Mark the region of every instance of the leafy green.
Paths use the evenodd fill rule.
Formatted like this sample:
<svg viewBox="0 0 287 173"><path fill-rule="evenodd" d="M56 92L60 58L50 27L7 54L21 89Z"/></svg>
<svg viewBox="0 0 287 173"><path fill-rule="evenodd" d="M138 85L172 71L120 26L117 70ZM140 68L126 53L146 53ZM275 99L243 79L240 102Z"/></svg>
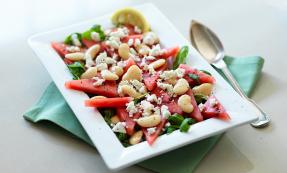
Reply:
<svg viewBox="0 0 287 173"><path fill-rule="evenodd" d="M165 132L166 130L166 134L170 134L174 131L178 129L180 127L173 125L166 127Z"/></svg>
<svg viewBox="0 0 287 173"><path fill-rule="evenodd" d="M143 100L144 100L144 99L147 94L142 94L142 95L138 97L133 99L134 103L134 104L138 104L139 103Z"/></svg>
<svg viewBox="0 0 287 173"><path fill-rule="evenodd" d="M82 33L82 38L89 39L87 40L92 40L91 35L92 32L97 32L99 35L101 41L105 40L105 34L103 30L102 30L100 25L94 25L93 27L86 31Z"/></svg>
<svg viewBox="0 0 287 173"><path fill-rule="evenodd" d="M205 70L199 70L201 71L208 75L212 76L211 73Z"/></svg>
<svg viewBox="0 0 287 173"><path fill-rule="evenodd" d="M177 69L180 64L185 64L186 62L186 60L189 50L188 46L183 46L180 50L176 56L176 58L173 64L173 69Z"/></svg>
<svg viewBox="0 0 287 173"><path fill-rule="evenodd" d="M115 110L114 109L110 109L104 108L106 109L101 109L99 110L102 115L104 118L104 119L107 123L109 126L111 123L111 119L115 114Z"/></svg>
<svg viewBox="0 0 287 173"><path fill-rule="evenodd" d="M203 103L204 104L208 98L207 96L200 94L195 94L194 96L197 103L198 104Z"/></svg>
<svg viewBox="0 0 287 173"><path fill-rule="evenodd" d="M73 41L72 36L74 34L76 34L79 41L83 40L82 39L82 37L80 33L73 33L69 35L65 38L64 43L66 44L73 45Z"/></svg>
<svg viewBox="0 0 287 173"><path fill-rule="evenodd" d="M179 129L180 129L180 132L187 132L189 129L191 124L194 124L196 121L194 119L190 118L185 118L182 122Z"/></svg>
<svg viewBox="0 0 287 173"><path fill-rule="evenodd" d="M178 125L179 126L182 122L184 120L183 116L178 114L174 114L174 115L168 117L168 121L173 125Z"/></svg>
<svg viewBox="0 0 287 173"><path fill-rule="evenodd" d="M72 64L68 65L68 68L70 72L71 72L74 77L73 79L80 79L80 77L85 71L85 69L83 64L79 62L75 62Z"/></svg>
<svg viewBox="0 0 287 173"><path fill-rule="evenodd" d="M189 73L191 74L188 74L189 77L194 80L198 83L199 83L199 76L195 74Z"/></svg>
<svg viewBox="0 0 287 173"><path fill-rule="evenodd" d="M116 135L118 139L119 139L123 146L127 147L130 146L129 140L128 139L128 135L124 133L121 133L117 132Z"/></svg>

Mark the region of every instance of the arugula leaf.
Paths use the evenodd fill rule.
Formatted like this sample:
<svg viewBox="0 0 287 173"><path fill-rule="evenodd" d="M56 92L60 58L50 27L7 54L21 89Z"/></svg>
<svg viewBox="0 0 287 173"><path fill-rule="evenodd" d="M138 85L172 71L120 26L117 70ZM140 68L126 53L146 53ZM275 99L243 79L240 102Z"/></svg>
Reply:
<svg viewBox="0 0 287 173"><path fill-rule="evenodd" d="M195 74L189 73L191 74L188 74L189 77L194 80L198 83L199 83L199 76Z"/></svg>
<svg viewBox="0 0 287 173"><path fill-rule="evenodd" d="M176 58L173 64L173 69L177 69L180 64L185 64L186 62L186 60L189 50L188 46L183 46L180 50L176 56Z"/></svg>
<svg viewBox="0 0 287 173"><path fill-rule="evenodd" d="M178 114L174 114L174 115L168 117L168 121L173 125L175 125L179 126L182 122L184 120L183 116Z"/></svg>
<svg viewBox="0 0 287 173"><path fill-rule="evenodd" d="M205 70L199 70L201 71L208 75L212 76L211 73Z"/></svg>
<svg viewBox="0 0 287 173"><path fill-rule="evenodd" d="M196 121L194 119L190 118L187 118L183 120L181 124L179 130L180 128L180 132L187 132L189 130L190 126L191 125L195 123Z"/></svg>
<svg viewBox="0 0 287 173"><path fill-rule="evenodd" d="M74 77L73 79L80 79L80 77L85 71L84 65L82 63L78 62L74 62L73 64L68 65L69 70L72 74Z"/></svg>
<svg viewBox="0 0 287 173"><path fill-rule="evenodd" d="M117 137L120 141L124 147L126 147L130 146L130 144L128 140L128 135L124 133L121 133L117 132L116 135Z"/></svg>
<svg viewBox="0 0 287 173"><path fill-rule="evenodd" d="M82 38L89 39L87 40L92 40L91 35L92 32L97 32L99 35L101 41L105 40L105 34L103 30L102 30L100 25L94 25L93 27L86 31L82 33Z"/></svg>
<svg viewBox="0 0 287 173"><path fill-rule="evenodd" d="M170 134L174 131L178 129L180 127L173 125L166 127L165 132L166 130L166 134Z"/></svg>
<svg viewBox="0 0 287 173"><path fill-rule="evenodd" d="M80 33L73 33L69 35L65 38L64 43L66 44L73 45L73 41L72 36L74 34L76 34L79 41L83 40L82 39L82 37Z"/></svg>
<svg viewBox="0 0 287 173"><path fill-rule="evenodd" d="M203 103L203 104L207 101L208 97L204 95L200 94L195 94L194 97L197 103L198 104Z"/></svg>

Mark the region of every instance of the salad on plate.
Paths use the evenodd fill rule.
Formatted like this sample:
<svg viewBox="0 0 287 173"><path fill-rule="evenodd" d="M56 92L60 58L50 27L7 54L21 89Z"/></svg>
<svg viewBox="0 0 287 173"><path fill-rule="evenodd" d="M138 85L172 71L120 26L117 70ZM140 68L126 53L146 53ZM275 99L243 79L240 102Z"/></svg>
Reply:
<svg viewBox="0 0 287 173"><path fill-rule="evenodd" d="M90 99L85 101L84 105L88 107L93 107L98 109L111 129L117 136L120 141L125 147L137 144L143 141L147 141L150 145L154 143L159 136L165 134L169 134L177 130L183 133L188 133L190 126L210 118L217 118L227 122L230 118L228 114L218 100L212 93L215 80L209 72L202 69L197 69L186 65L186 61L189 56L188 52L189 50L188 46L163 47L160 42L160 38L151 29L144 16L136 10L131 8L125 8L114 13L111 19L115 27L109 28L103 28L97 24L83 32L75 32L67 36L63 42L52 42L51 46L61 57L66 64L69 70L73 76L73 80L66 81L65 86L67 89L83 91L89 95Z"/></svg>

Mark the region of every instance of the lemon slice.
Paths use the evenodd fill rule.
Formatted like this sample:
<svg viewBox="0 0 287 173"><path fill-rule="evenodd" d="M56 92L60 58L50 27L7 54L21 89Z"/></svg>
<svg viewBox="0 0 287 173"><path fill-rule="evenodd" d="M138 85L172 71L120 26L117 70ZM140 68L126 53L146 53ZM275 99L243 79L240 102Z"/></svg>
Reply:
<svg viewBox="0 0 287 173"><path fill-rule="evenodd" d="M144 33L149 31L150 30L150 26L143 15L138 11L132 8L124 8L117 11L112 15L111 19L113 24L117 25L118 24L129 24L134 26L138 26L142 31Z"/></svg>

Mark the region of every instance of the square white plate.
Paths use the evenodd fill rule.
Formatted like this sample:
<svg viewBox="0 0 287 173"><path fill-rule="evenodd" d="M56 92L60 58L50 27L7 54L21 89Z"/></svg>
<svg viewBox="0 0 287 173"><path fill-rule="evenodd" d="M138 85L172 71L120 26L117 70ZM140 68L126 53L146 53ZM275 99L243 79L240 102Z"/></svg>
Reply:
<svg viewBox="0 0 287 173"><path fill-rule="evenodd" d="M103 158L105 162L110 169L119 169L163 153L203 139L223 132L231 128L256 120L258 116L256 111L236 93L226 81L212 68L190 44L175 28L167 18L152 4L146 4L134 7L142 12L150 24L153 31L157 33L160 38L161 42L165 47L189 45L191 61L189 64L196 68L208 70L216 79L215 94L231 116L231 120L227 122L212 118L191 126L188 133L181 133L177 131L169 135L161 135L151 147L145 142L132 146L126 148L122 146L120 142L107 124L97 110L90 108L84 106L84 101L89 97L84 93L79 91L69 90L64 87L65 82L73 78L63 61L55 51L51 48L50 43L53 41L63 41L66 36L73 32L81 32L95 24L101 24L103 28L113 27L109 19L112 13L107 15L77 24L35 35L29 38L28 42L36 54L42 62L71 108L91 139Z"/></svg>

